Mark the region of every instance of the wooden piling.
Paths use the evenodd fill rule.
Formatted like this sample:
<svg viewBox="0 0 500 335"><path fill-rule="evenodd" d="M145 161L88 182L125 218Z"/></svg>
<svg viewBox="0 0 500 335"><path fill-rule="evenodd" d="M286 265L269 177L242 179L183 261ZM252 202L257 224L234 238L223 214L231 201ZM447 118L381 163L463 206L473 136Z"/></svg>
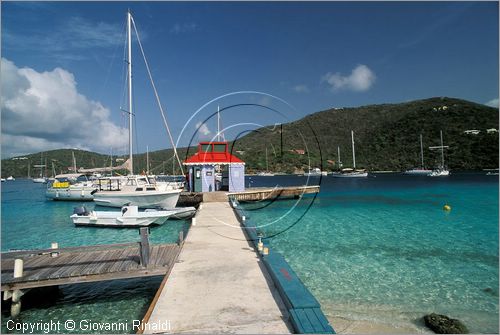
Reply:
<svg viewBox="0 0 500 335"><path fill-rule="evenodd" d="M58 249L58 243L56 242L52 242L51 245L51 249ZM51 257L56 257L60 254L56 251L50 253Z"/></svg>
<svg viewBox="0 0 500 335"><path fill-rule="evenodd" d="M22 291L18 289L16 289L12 291L12 295L11 300L12 298L11 307L11 317L14 318L18 316L21 310L21 301ZM14 266L14 270L13 277L16 278L21 278L23 275L23 271L24 263L22 259L15 259Z"/></svg>
<svg viewBox="0 0 500 335"><path fill-rule="evenodd" d="M141 227L143 228L140 228L140 256L141 264L143 267L147 267L149 263L150 250L149 237L149 228L145 227Z"/></svg>
<svg viewBox="0 0 500 335"><path fill-rule="evenodd" d="M183 244L184 239L184 235L182 229L179 233L179 237L178 244L179 246Z"/></svg>

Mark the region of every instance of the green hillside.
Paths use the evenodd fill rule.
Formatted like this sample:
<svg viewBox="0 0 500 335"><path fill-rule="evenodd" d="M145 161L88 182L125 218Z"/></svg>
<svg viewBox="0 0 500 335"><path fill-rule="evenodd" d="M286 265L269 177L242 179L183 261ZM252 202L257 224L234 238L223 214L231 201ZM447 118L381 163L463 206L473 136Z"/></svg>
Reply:
<svg viewBox="0 0 500 335"><path fill-rule="evenodd" d="M431 98L404 103L373 105L352 108L332 109L312 114L298 121L283 125L283 159L280 152L281 142L280 129L261 129L246 136L236 143L235 150L245 150L243 157L249 168L265 169L265 148L268 148L270 169L292 172L297 169L306 169L308 165L308 156L291 153L292 149L307 149L312 167L322 167L329 170L336 167L327 161L337 161L337 146L340 147L342 161L345 167L352 165L351 142L350 130L355 131L356 155L356 167L364 167L370 170L404 170L419 164L420 150L419 135L423 134L425 164L429 167L435 167L440 161L440 152L430 151L427 147L440 145L439 131L443 129L444 143L450 147L445 153L445 160L450 169L461 170L472 170L498 167L499 153L498 133L487 133L485 129L498 128L498 109L462 100L450 98ZM482 131L477 135L468 135L463 132L470 129L476 129Z"/></svg>
<svg viewBox="0 0 500 335"><path fill-rule="evenodd" d="M267 147L270 170L288 173L307 169L310 159L310 166L331 170L337 167L332 163L337 161L337 146L340 147L342 161L345 167L352 165L350 130L355 132L357 167L363 167L372 171L379 170L404 170L418 165L420 161L420 150L419 135L423 134L425 164L431 168L437 166L440 160L440 151L430 151L427 147L439 145L439 131L443 129L444 143L450 147L445 153L446 163L451 170L475 170L487 168L498 168L499 158L499 138L496 132L487 133L487 129L498 129L499 119L498 109L458 99L444 97L413 101L407 103L372 105L353 108L344 108L332 109L312 114L300 120L283 125L283 135L280 134L281 127L266 127L252 132L238 140L233 146L233 154L246 161L248 173L267 169L265 153ZM52 175L52 163L57 173L66 172L72 165L72 150L75 155L78 167L88 168L110 166L110 156L80 150L62 149L27 155L25 159L14 158L2 160L2 176L24 177L28 175L28 165L31 164L31 176L39 175L39 169L34 170L33 165L47 161L48 175ZM153 174L172 173L172 150L168 149L149 153L150 169ZM135 172L146 170L146 153L134 156ZM478 135L465 134L464 130L479 129ZM181 159L186 158L186 149L179 149ZM304 150L307 154L301 155L291 150ZM175 163L175 174L181 172ZM122 164L114 157L114 165Z"/></svg>

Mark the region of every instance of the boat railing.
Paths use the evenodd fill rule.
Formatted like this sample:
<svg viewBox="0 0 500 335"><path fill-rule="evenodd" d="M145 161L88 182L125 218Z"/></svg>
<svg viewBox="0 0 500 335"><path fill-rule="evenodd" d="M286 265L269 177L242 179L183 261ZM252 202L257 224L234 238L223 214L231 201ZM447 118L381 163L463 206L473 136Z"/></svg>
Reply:
<svg viewBox="0 0 500 335"><path fill-rule="evenodd" d="M104 178L100 178L99 180L98 178L97 188L98 186L99 191L120 191L121 189L121 180L119 179Z"/></svg>

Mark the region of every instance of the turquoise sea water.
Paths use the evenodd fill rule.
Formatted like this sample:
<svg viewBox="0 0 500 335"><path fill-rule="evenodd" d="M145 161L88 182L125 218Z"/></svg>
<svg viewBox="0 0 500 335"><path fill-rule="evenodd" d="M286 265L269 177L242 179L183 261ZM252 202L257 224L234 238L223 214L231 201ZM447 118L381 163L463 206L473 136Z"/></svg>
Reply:
<svg viewBox="0 0 500 335"><path fill-rule="evenodd" d="M1 183L1 218L1 250L22 249L49 248L52 242L59 242L59 247L134 242L139 241L138 229L115 229L111 228L75 227L69 217L73 211L73 207L84 204L88 209L96 207L94 203L64 202L46 201L45 196L45 185L33 183L30 179ZM161 282L162 276L153 278L124 280L63 286L56 292L46 293L42 300L34 289L23 298L20 321L27 322L74 320L78 322L85 319L95 322L121 322L129 324L130 333L132 320L142 318ZM152 243L175 243L180 230L187 231L189 225L187 221L168 220L164 225L150 228L150 239ZM9 304L2 307L2 333L9 333L6 324L9 319ZM99 333L99 331L81 331L81 333ZM49 296L49 302L42 303ZM98 210L107 210L100 206ZM61 329L62 334L67 330Z"/></svg>
<svg viewBox="0 0 500 335"><path fill-rule="evenodd" d="M388 323L398 326L413 325L426 313L437 312L461 319L473 333L498 333L498 208L498 178L481 174L454 174L448 178L432 178L379 174L375 177L355 179L322 178L320 196L295 200L246 205L251 218L263 226L272 248L280 251L320 302L327 316ZM2 182L1 233L2 251L13 249L45 248L57 241L61 247L94 244L133 242L139 239L137 230L85 228L75 228L68 218L77 203L45 201L44 186L27 181ZM48 303L41 305L36 298L23 300L22 322L32 322L43 320L91 320L97 322L129 321L142 318L162 279L152 278L66 286L61 286L56 296ZM151 228L152 243L174 242L180 230L189 228L184 221L170 221L163 226ZM302 184L307 179L295 176L247 177L252 186ZM2 332L7 332L8 309L2 313ZM453 207L449 214L441 209L446 202Z"/></svg>
<svg viewBox="0 0 500 335"><path fill-rule="evenodd" d="M455 174L447 178L436 178L381 174L368 178L322 178L320 195L316 198L245 205L251 220L262 226L267 236L275 236L267 240L272 249L280 251L320 302L327 316L378 322L399 326L422 327L420 317L431 312L441 313L462 320L472 333L498 333L499 273L498 243L499 209L498 177L483 174ZM287 184L289 179L269 179L253 177L254 186ZM449 212L443 211L443 204L449 204L453 209Z"/></svg>

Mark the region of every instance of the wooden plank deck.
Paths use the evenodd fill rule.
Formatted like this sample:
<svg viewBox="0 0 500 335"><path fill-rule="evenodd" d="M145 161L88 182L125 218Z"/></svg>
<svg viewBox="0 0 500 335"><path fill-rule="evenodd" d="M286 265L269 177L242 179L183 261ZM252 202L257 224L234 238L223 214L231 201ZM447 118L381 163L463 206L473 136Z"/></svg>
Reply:
<svg viewBox="0 0 500 335"><path fill-rule="evenodd" d="M237 192L227 193L228 196L233 198L241 202L249 201L253 201L272 200L278 198L282 198L299 197L305 194L312 194L317 193L321 190L319 185L314 185L312 186L297 186L285 187L263 188L250 188L243 192Z"/></svg>
<svg viewBox="0 0 500 335"><path fill-rule="evenodd" d="M2 253L1 266L1 290L25 289L38 287L86 282L99 281L161 275L166 275L177 259L182 246L171 244L152 245L150 249L150 259L149 264L146 268L140 264L140 250L139 243L129 243L125 244L103 245L69 248L6 252ZM14 261L18 258L23 259L24 264L23 278L13 278ZM50 251L59 251L59 257L51 257Z"/></svg>

